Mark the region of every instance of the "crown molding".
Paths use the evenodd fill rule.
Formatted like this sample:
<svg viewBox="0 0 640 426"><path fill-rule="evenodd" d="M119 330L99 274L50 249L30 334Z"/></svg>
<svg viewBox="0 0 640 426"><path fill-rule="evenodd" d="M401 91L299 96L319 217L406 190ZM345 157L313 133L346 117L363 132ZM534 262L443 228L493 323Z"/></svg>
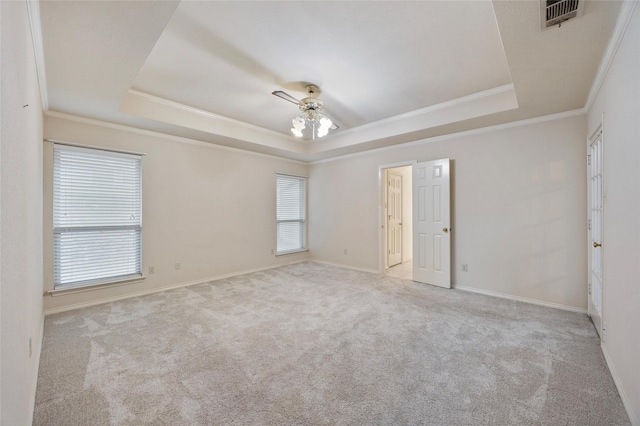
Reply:
<svg viewBox="0 0 640 426"><path fill-rule="evenodd" d="M278 150L300 155L304 155L308 145L297 140L291 136L233 119L144 93L129 90L124 97L118 111L135 116L203 132L225 138L230 138L274 150Z"/></svg>
<svg viewBox="0 0 640 426"><path fill-rule="evenodd" d="M267 158L303 165L314 165L382 152L399 149L452 139L470 136L551 121L583 115L587 112L584 108L570 111L484 127L420 140L343 155L315 161L303 161L231 147L163 133L104 121L61 112L49 111L44 112L44 116L54 118L102 127L147 136L159 138L175 142L188 144Z"/></svg>
<svg viewBox="0 0 640 426"><path fill-rule="evenodd" d="M48 92L46 78L45 62L42 33L39 1L26 1L28 15L32 37L36 67L38 78L42 107L43 111L49 110Z"/></svg>
<svg viewBox="0 0 640 426"><path fill-rule="evenodd" d="M411 118L417 117L444 109L467 104L473 101L494 96L496 95L515 91L513 83L501 86L469 95L422 108L386 118L359 126L347 129L324 138L326 140L330 140L339 135L349 134L371 128L386 124L397 122Z"/></svg>
<svg viewBox="0 0 640 426"><path fill-rule="evenodd" d="M105 121L59 112L49 110L44 112L44 116L54 118L111 129L123 131L140 135L154 137L171 141L226 151L256 156L283 161L296 164L306 165L308 162L288 158L275 155L268 154L206 142L202 141L163 133Z"/></svg>
<svg viewBox="0 0 640 426"><path fill-rule="evenodd" d="M322 144L314 144L309 141L304 141L275 131L169 100L132 89L128 91L119 108L121 112L222 136L234 138L275 149L288 151L312 158L314 154L324 151L330 151L337 148L360 144L368 141L374 136L386 135L391 137L427 126L431 127L459 120L516 108L517 101L513 84L505 85L377 121L333 134L323 139Z"/></svg>
<svg viewBox="0 0 640 426"><path fill-rule="evenodd" d="M338 149L357 146L374 140L390 138L398 144L414 141L409 134L431 128L514 109L518 107L517 98L514 87L510 84L504 86L466 96L401 115L382 120L355 128L350 132L340 132L319 144L311 145L307 152L313 159L315 155L320 155L324 152L328 153Z"/></svg>
<svg viewBox="0 0 640 426"><path fill-rule="evenodd" d="M591 87L584 109L587 113L590 111L598 95L625 33L634 11L638 3L638 0L628 0L623 2L618 18L603 57L600 63L596 77Z"/></svg>
<svg viewBox="0 0 640 426"><path fill-rule="evenodd" d="M127 93L133 96L144 99L150 102L166 106L189 113L194 114L218 121L222 121L229 124L260 132L278 138L284 137L292 141L298 142L301 140L276 131L224 116L213 113L163 98L152 95L131 89Z"/></svg>
<svg viewBox="0 0 640 426"><path fill-rule="evenodd" d="M314 165L319 164L377 153L417 146L435 142L487 133L546 122L558 120L582 115L586 113L586 109L582 108L574 110L543 116L500 124L454 133L423 139L416 141L403 143L391 146L377 148L365 151L357 152L315 161L311 161L307 164Z"/></svg>

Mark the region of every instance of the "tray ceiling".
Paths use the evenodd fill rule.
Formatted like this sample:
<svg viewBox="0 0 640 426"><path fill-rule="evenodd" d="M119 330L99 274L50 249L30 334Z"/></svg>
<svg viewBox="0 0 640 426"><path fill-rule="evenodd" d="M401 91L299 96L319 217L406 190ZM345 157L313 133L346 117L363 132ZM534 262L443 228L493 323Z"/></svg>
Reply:
<svg viewBox="0 0 640 426"><path fill-rule="evenodd" d="M584 16L542 33L539 29L539 1L311 2L175 2L43 1L40 8L49 110L112 122L213 143L304 160L311 160L496 124L583 108L620 8L620 2L587 2ZM294 138L289 131L292 118L299 113L296 106L271 95L273 90L282 90L302 99L306 82L319 85L327 113L341 128L321 140L307 141Z"/></svg>

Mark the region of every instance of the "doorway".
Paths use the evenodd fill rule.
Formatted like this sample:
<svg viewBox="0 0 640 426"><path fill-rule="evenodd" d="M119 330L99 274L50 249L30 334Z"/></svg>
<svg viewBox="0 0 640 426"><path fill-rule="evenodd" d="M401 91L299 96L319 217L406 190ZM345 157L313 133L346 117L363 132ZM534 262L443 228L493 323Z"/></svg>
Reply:
<svg viewBox="0 0 640 426"><path fill-rule="evenodd" d="M447 288L451 288L451 222L450 175L451 159L445 158L418 163L415 161L379 166L379 187L380 191L379 214L379 272L382 274ZM400 222L397 217L403 217ZM401 261L398 265L398 255Z"/></svg>
<svg viewBox="0 0 640 426"><path fill-rule="evenodd" d="M603 221L604 207L603 202L604 198L603 189L603 142L602 127L589 139L588 154L588 200L589 206L588 229L588 313L599 336L603 337L602 305L603 285Z"/></svg>
<svg viewBox="0 0 640 426"><path fill-rule="evenodd" d="M383 272L389 276L412 279L412 268L411 264L413 253L412 228L412 213L413 209L412 200L412 164L394 165L381 168L381 181L383 189L381 210L382 214L382 224Z"/></svg>

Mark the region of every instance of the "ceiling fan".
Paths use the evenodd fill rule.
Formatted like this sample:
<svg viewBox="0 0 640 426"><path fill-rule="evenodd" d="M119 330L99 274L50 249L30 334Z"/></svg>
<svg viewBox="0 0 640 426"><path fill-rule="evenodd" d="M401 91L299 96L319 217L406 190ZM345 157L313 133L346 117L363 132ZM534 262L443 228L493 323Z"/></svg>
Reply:
<svg viewBox="0 0 640 426"><path fill-rule="evenodd" d="M310 84L305 86L308 97L298 100L292 96L283 91L274 91L272 94L297 105L302 112L302 114L292 119L292 125L291 132L297 137L302 137L304 129L308 127L311 129L312 139L326 136L330 130L336 130L340 127L320 112L323 110L323 101L313 96L320 92L317 86Z"/></svg>

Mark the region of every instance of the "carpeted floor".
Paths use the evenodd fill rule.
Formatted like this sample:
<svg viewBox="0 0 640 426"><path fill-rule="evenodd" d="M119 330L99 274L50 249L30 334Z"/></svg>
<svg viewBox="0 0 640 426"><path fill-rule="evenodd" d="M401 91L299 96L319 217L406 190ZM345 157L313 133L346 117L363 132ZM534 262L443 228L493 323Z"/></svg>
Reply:
<svg viewBox="0 0 640 426"><path fill-rule="evenodd" d="M334 425L338 424L361 425L626 425L630 424L603 357L596 334L586 315L420 284L414 282L311 263L303 263L204 284L49 316L46 320L34 418L34 425Z"/></svg>

